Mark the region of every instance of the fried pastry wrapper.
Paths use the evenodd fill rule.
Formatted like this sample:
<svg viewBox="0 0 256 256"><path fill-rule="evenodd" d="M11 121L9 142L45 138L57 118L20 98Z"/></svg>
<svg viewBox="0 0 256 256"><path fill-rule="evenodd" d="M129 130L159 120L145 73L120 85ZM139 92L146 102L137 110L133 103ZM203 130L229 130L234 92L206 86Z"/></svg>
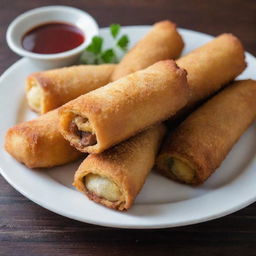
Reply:
<svg viewBox="0 0 256 256"><path fill-rule="evenodd" d="M144 38L139 41L124 57L118 65L112 75L112 81L114 81L129 74L145 68L161 60L172 59L178 58L182 51L184 44L182 39L176 28L176 25L170 21L167 20L155 23L151 30L146 34Z"/></svg>
<svg viewBox="0 0 256 256"><path fill-rule="evenodd" d="M190 109L195 105L215 93L225 85L235 79L246 67L244 51L243 47L239 39L231 34L222 34L203 46L198 48L177 60L177 65L187 71L188 84L191 91L190 97L187 106L180 112L186 112L186 109Z"/></svg>
<svg viewBox="0 0 256 256"><path fill-rule="evenodd" d="M32 120L18 124L8 130L5 137L5 147L6 151L20 162L24 163L27 167L31 168L46 167L51 167L68 163L77 159L83 154L74 148L63 138L63 137L58 130L58 110L53 110Z"/></svg>
<svg viewBox="0 0 256 256"><path fill-rule="evenodd" d="M131 207L137 195L145 183L145 180L154 164L156 155L165 132L165 128L163 124L158 124L139 134L107 150L100 154L91 154L84 160L76 172L73 185L80 191L86 194L91 200L104 205L110 208L116 209L121 211L126 210Z"/></svg>
<svg viewBox="0 0 256 256"><path fill-rule="evenodd" d="M89 93L81 96L61 107L59 112L60 126L60 130L63 136L75 147L82 152L95 153L100 153L112 146L144 130L154 124L162 121L173 115L186 104L189 94L186 78L186 72L176 66L175 62L171 60L167 60L156 63L144 70L136 72Z"/></svg>
<svg viewBox="0 0 256 256"><path fill-rule="evenodd" d="M112 64L108 64L104 65L80 65L33 73L26 80L26 95L29 107L33 110L41 114L45 113L56 108L81 95L105 85L110 81L110 77L116 65Z"/></svg>
<svg viewBox="0 0 256 256"><path fill-rule="evenodd" d="M256 118L256 81L250 80L243 80L235 82L231 85L215 96L194 112L170 135L157 160L157 166L158 170L168 177L188 184L197 185L203 183L220 165L241 135L245 132L248 127Z"/></svg>

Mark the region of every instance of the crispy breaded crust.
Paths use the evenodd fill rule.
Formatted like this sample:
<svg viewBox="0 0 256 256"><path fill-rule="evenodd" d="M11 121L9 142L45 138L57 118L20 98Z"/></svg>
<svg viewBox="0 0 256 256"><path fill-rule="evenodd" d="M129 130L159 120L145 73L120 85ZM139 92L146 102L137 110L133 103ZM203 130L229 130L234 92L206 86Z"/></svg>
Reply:
<svg viewBox="0 0 256 256"><path fill-rule="evenodd" d="M104 205L110 208L116 209L121 211L126 210L131 207L136 196L141 189L152 167L161 142L165 132L165 127L161 124L153 127L106 151L100 154L90 154L82 163L75 174L73 185L79 190L87 195L91 200ZM123 195L123 200L112 202L98 196L87 190L84 184L84 177L91 173L106 177L118 185Z"/></svg>
<svg viewBox="0 0 256 256"><path fill-rule="evenodd" d="M158 158L158 163L163 156L175 157L179 159L185 159L193 167L196 174L192 184L197 185L202 183L219 167L226 156L236 142L249 126L256 118L256 81L252 80L244 80L235 82L226 89L221 92L207 102L201 107L190 115L170 136L167 142L163 148ZM165 168L164 169L158 164L160 171L170 177Z"/></svg>
<svg viewBox="0 0 256 256"><path fill-rule="evenodd" d="M175 24L167 20L155 23L151 30L128 52L117 66L115 70L112 75L112 81L114 81L129 74L145 68L161 60L172 59L176 59L180 54L184 46L183 40L182 39L176 28L176 24Z"/></svg>
<svg viewBox="0 0 256 256"><path fill-rule="evenodd" d="M177 60L177 65L186 70L188 74L187 77L189 87L191 91L191 95L187 105L188 108L211 95L220 89L229 82L236 78L246 67L244 51L243 46L238 38L231 34L222 34L203 46L198 48Z"/></svg>
<svg viewBox="0 0 256 256"><path fill-rule="evenodd" d="M61 107L59 112L60 122L60 130L63 136L74 146L79 150L83 152L94 153L99 153L112 146L132 136L156 123L160 122L175 114L181 108L185 105L189 96L189 92L186 79L186 72L178 68L174 61L170 60L166 60L157 63L144 70L136 72L117 81L95 90L72 101ZM97 138L97 145L84 147L69 129L71 122L75 115L78 115L88 119Z"/></svg>
<svg viewBox="0 0 256 256"><path fill-rule="evenodd" d="M43 97L41 110L41 114L49 111L56 108L81 95L105 85L110 81L110 77L116 66L115 64L106 64L102 65L82 65L67 67L45 71L34 73L29 76L26 81L26 94L32 86L32 82L38 83L42 89Z"/></svg>
<svg viewBox="0 0 256 256"><path fill-rule="evenodd" d="M6 151L19 161L23 163L30 168L45 167L51 167L64 164L70 162L79 158L82 154L70 145L62 136L58 130L58 126L57 109L34 119L33 120L16 125L7 131L5 139L5 147Z"/></svg>

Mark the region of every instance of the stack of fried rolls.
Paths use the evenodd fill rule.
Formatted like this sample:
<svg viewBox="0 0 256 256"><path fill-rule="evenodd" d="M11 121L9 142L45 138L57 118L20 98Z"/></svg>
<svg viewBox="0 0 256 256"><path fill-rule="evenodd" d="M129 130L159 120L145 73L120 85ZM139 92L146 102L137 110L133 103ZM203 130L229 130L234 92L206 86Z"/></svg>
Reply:
<svg viewBox="0 0 256 256"><path fill-rule="evenodd" d="M68 163L77 159L82 156L82 153L73 148L63 137L60 133L58 127L58 108L32 120L18 124L8 130L5 139L5 150L8 152L19 161L23 163L30 168L45 167L51 167Z"/></svg>
<svg viewBox="0 0 256 256"><path fill-rule="evenodd" d="M32 74L27 78L26 85L26 94L29 106L35 111L41 114L45 113L81 95L97 88L103 86L109 82L112 73L116 65L84 65L69 67L46 71L39 72ZM50 167L67 163L79 158L81 154L72 148L66 140L60 135L57 124L58 120L57 110L49 114L45 114L40 117L36 118L32 121L22 123L11 128L7 133L5 140L6 150L19 161L31 168L43 167ZM165 25L165 31L166 35L163 35L161 22L149 32L149 39L154 37L156 40L142 40L138 43L142 48L146 47L152 54L155 50L155 46L163 43L164 38L169 38L171 32L172 43L167 46L172 50L165 50L169 55L162 55L161 59L170 58L177 58L183 47L183 41L175 38L181 38L176 30L174 25ZM37 138L45 138L43 143L35 144L35 140L30 139L36 135ZM143 62L145 66L151 65L154 61L159 60L153 57L152 61ZM22 142L26 141L26 143L18 143L15 147L16 141ZM55 141L60 143L53 147ZM27 132L21 132L21 128ZM58 147L58 152L54 149ZM47 139L49 135L51 139ZM169 22L163 22L166 24Z"/></svg>
<svg viewBox="0 0 256 256"><path fill-rule="evenodd" d="M153 127L107 150L100 154L90 154L82 163L75 174L74 185L77 189L84 193L91 199L108 207L120 210L125 210L130 208L136 196L141 189L150 171L154 164L156 155L158 151L165 132L165 128L163 124L153 126Z"/></svg>
<svg viewBox="0 0 256 256"><path fill-rule="evenodd" d="M225 34L213 40L199 49L195 50L193 54L189 54L181 59L180 64L186 66L186 63L196 61L197 57L203 62L193 66L188 66L190 81L189 86L190 90L190 94L187 106L189 108L197 102L204 99L218 90L227 82L232 80L243 71L246 66L245 61L243 48L239 40L235 37L231 35ZM128 209L131 205L126 205L127 200L124 200L124 192L120 191L128 191L123 184L116 179L127 180L129 176L129 184L136 183L137 177L131 181L131 176L128 175L127 169L123 168L123 161L116 161L119 157L118 151L112 150L119 147L118 145L113 148L106 151L100 154L93 154L86 158L79 168L75 175L74 184L78 190L82 191L91 199L108 207L120 210ZM136 169L139 176L139 181L143 181L140 185L142 186L148 174L148 172L142 172ZM129 158L128 156L134 152L127 149L127 162ZM227 43L231 43L230 47L223 47L222 43ZM208 73L208 78L206 86L203 82ZM134 141L141 134L132 137ZM122 142L122 147L126 147L126 142ZM219 71L218 78L214 77ZM233 59L236 64L232 65ZM198 66L202 69L201 73ZM108 152L107 158L105 152ZM131 161L131 167L134 167ZM144 148L141 145L141 150Z"/></svg>
<svg viewBox="0 0 256 256"><path fill-rule="evenodd" d="M78 71L79 66L50 71L41 72L31 75L27 81L27 96L30 107L40 113L44 113L73 99L58 110L54 110L31 121L20 124L12 128L7 132L5 144L6 150L18 160L24 163L29 167L49 167L66 163L79 158L83 152L93 153L84 160L75 174L74 185L91 199L108 207L120 210L125 210L130 208L136 196L141 189L152 167L165 132L164 126L159 123L193 106L213 94L241 73L246 66L243 47L237 38L229 34L224 34L185 56L177 60L177 66L173 60L159 61L168 58L177 58L183 49L183 42L174 25L170 22L164 21L155 24L150 32L130 51L118 65L102 65L96 70L94 66L86 66L88 74L84 75L85 69ZM194 167L190 184L199 184L196 172ZM58 119L59 112L59 128L57 125ZM175 179L182 180L171 174ZM110 80L115 82L107 84ZM88 75L89 81L85 82Z"/></svg>
<svg viewBox="0 0 256 256"><path fill-rule="evenodd" d="M173 115L186 104L189 96L189 92L186 77L186 72L182 69L178 68L174 61L170 60L161 61L143 70L134 73L79 97L61 107L59 111L60 129L63 136L75 147L82 152L93 153L100 153L112 146L132 136L156 123L163 121Z"/></svg>
<svg viewBox="0 0 256 256"><path fill-rule="evenodd" d="M120 78L137 71L145 68L161 60L172 59L178 58L182 51L184 44L182 38L178 32L175 24L167 20L156 23L151 30L147 33L145 37L138 42L124 57L115 69L112 75L112 81L118 80Z"/></svg>
<svg viewBox="0 0 256 256"><path fill-rule="evenodd" d="M116 65L112 64L106 64L104 65L80 65L45 71L34 73L29 76L26 81L26 93L28 104L32 110L42 114L54 109L81 95L105 85L110 81L110 77Z"/></svg>
<svg viewBox="0 0 256 256"><path fill-rule="evenodd" d="M171 134L167 142L163 148L157 160L157 168L165 175L170 178L187 184L198 185L204 182L220 165L228 153L236 142L249 126L256 118L256 81L249 80L235 82L227 88L215 96L194 112Z"/></svg>

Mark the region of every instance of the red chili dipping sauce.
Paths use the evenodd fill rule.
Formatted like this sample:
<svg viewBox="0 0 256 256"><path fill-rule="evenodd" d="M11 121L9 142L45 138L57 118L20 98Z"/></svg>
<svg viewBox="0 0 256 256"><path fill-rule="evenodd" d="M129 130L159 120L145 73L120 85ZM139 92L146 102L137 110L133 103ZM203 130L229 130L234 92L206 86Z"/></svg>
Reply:
<svg viewBox="0 0 256 256"><path fill-rule="evenodd" d="M25 33L22 39L22 46L25 50L36 53L45 54L52 54L64 52L75 48L81 44L85 41L85 36L83 32L77 27L67 23L61 23L56 22L52 23L48 23L40 25L32 29Z"/></svg>

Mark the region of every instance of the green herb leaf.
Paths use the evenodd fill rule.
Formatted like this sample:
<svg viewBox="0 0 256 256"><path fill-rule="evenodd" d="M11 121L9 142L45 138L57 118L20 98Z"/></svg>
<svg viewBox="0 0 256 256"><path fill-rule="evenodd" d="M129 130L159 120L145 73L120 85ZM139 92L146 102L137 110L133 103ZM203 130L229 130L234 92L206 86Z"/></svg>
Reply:
<svg viewBox="0 0 256 256"><path fill-rule="evenodd" d="M108 49L104 51L101 56L102 60L106 63L112 63L114 62L115 54L113 50L114 49Z"/></svg>
<svg viewBox="0 0 256 256"><path fill-rule="evenodd" d="M103 38L99 36L95 36L92 38L92 42L90 44L83 52L80 58L80 63L85 64L93 64L114 63L118 63L120 58L122 57L122 55L126 52L129 41L129 39L127 35L119 36L121 28L122 27L118 24L112 24L110 27L110 32L114 40L113 41L112 47L106 50L104 50L104 45L103 47L104 42ZM123 54L121 54L120 55L120 50L123 51Z"/></svg>
<svg viewBox="0 0 256 256"><path fill-rule="evenodd" d="M102 49L103 42L103 38L99 36L94 36L92 39L92 41L90 45L86 48L86 50L95 54L100 54L100 53Z"/></svg>
<svg viewBox="0 0 256 256"><path fill-rule="evenodd" d="M118 35L120 31L120 25L118 24L112 24L110 27L111 35L114 37L112 38L116 38Z"/></svg>
<svg viewBox="0 0 256 256"><path fill-rule="evenodd" d="M117 42L117 46L118 46L124 51L126 50L129 42L129 39L127 35L123 35Z"/></svg>

